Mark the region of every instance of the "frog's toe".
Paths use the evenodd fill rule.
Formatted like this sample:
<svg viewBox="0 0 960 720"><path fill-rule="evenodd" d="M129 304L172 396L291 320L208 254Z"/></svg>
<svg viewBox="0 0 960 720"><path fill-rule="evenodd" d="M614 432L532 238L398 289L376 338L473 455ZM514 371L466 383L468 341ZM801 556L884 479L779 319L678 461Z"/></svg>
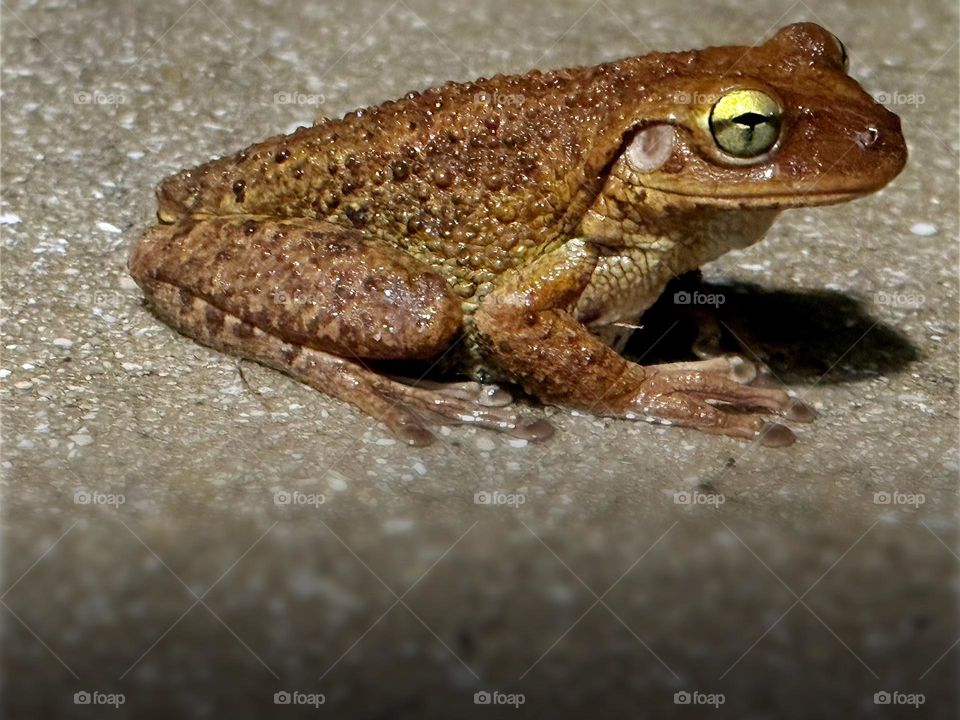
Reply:
<svg viewBox="0 0 960 720"><path fill-rule="evenodd" d="M713 434L717 434L756 442L769 447L786 447L796 442L792 431L784 425L767 421L763 413L744 411L729 411L690 393L674 391L660 391L634 401L649 422L677 425ZM627 417L635 417L638 413L630 413Z"/></svg>
<svg viewBox="0 0 960 720"><path fill-rule="evenodd" d="M382 423L387 426L391 433L402 442L415 447L424 447L434 443L435 437L432 432L416 416L398 409L393 408L379 418Z"/></svg>
<svg viewBox="0 0 960 720"><path fill-rule="evenodd" d="M493 384L482 384L479 389L477 400L480 404L490 407L502 407L513 403L513 396L505 389Z"/></svg>
<svg viewBox="0 0 960 720"><path fill-rule="evenodd" d="M493 384L483 384L475 381L457 382L438 382L421 380L414 383L406 380L407 384L437 392L442 395L475 403L484 407L504 407L513 403L513 396L505 389ZM401 383L405 381L398 378Z"/></svg>
<svg viewBox="0 0 960 720"><path fill-rule="evenodd" d="M556 432L554 426L547 421L542 419L527 419L521 421L513 435L516 437L533 441L540 441L548 439Z"/></svg>
<svg viewBox="0 0 960 720"><path fill-rule="evenodd" d="M795 444L796 438L791 429L781 424L767 422L760 430L758 439L761 444L767 447L785 447Z"/></svg>
<svg viewBox="0 0 960 720"><path fill-rule="evenodd" d="M757 364L740 355L729 354L696 361L680 362L650 366L662 374L671 374L695 372L716 374L727 378L740 384L752 384L761 376Z"/></svg>
<svg viewBox="0 0 960 720"><path fill-rule="evenodd" d="M794 422L807 423L812 422L817 416L816 411L808 404L796 398L792 398L792 402L784 413L784 417Z"/></svg>
<svg viewBox="0 0 960 720"><path fill-rule="evenodd" d="M718 365L717 359L665 366L649 366L643 369L649 373L632 402L634 407L652 420L692 427L708 432L755 440L768 447L782 447L793 444L795 437L792 431L784 425L767 421L765 415L775 414L796 422L809 422L816 416L811 407L782 390L742 383L729 377L729 370L737 364Z"/></svg>
<svg viewBox="0 0 960 720"><path fill-rule="evenodd" d="M763 409L783 416L789 420L803 423L810 422L816 417L816 413L811 406L788 394L780 383L764 371L763 367L739 355L727 355L706 360L650 366L646 369L656 371L658 381L711 402L721 402L739 409Z"/></svg>
<svg viewBox="0 0 960 720"><path fill-rule="evenodd" d="M475 382L444 384L437 383L410 385L382 377L377 389L383 396L389 398L405 412L417 416L425 426L464 424L476 426L503 432L512 436L533 441L545 440L553 434L553 428L547 421L529 418L509 407L512 397L500 388Z"/></svg>
<svg viewBox="0 0 960 720"><path fill-rule="evenodd" d="M731 379L742 384L751 384L758 376L759 372L756 364L739 355L731 355L726 358L729 364L729 368L728 373Z"/></svg>

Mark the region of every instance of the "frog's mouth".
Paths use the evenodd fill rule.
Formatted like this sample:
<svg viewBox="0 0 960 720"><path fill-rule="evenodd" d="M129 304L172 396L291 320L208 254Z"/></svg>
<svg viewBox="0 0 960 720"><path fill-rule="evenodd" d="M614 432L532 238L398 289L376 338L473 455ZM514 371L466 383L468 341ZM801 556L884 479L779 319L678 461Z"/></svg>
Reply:
<svg viewBox="0 0 960 720"><path fill-rule="evenodd" d="M707 159L685 152L678 160L676 152L670 161L681 169L670 168L667 162L652 172L639 172L633 164L630 181L649 192L655 192L667 197L682 198L697 204L734 209L781 209L830 205L851 201L876 192L886 186L903 166L893 168L891 172L879 173L868 180L860 177L841 178L812 175L791 180L776 178L777 170L774 159L770 158L748 168L741 166L746 174L734 180L726 180L717 175L731 168L710 171ZM691 181L683 175L699 173L714 179L705 181Z"/></svg>
<svg viewBox="0 0 960 720"><path fill-rule="evenodd" d="M786 209L798 207L824 206L847 202L870 194L880 189L884 185L854 190L821 191L805 192L801 190L779 193L729 193L718 187L715 192L705 191L693 192L659 186L655 183L639 182L645 190L668 196L686 199L698 204L735 209Z"/></svg>

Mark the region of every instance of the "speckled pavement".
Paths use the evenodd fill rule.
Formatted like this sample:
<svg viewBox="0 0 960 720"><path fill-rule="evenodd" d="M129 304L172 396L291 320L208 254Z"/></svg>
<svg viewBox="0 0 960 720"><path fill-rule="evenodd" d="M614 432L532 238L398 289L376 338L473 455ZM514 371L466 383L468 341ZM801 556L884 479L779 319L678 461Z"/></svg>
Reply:
<svg viewBox="0 0 960 720"><path fill-rule="evenodd" d="M957 712L959 558L957 554L958 97L957 6L951 2L687 2L602 0L312 3L211 0L147 3L3 2L2 148L3 456L2 704L4 717L689 718L947 718ZM155 215L154 185L167 174L285 130L450 79L585 64L651 51L762 41L775 28L797 20L816 20L845 40L855 77L902 116L911 156L905 172L883 192L849 205L785 213L764 242L706 267L706 282L724 292L726 324L821 414L790 449L774 450L717 437L538 408L559 430L552 442L536 445L468 428L450 428L432 448L412 450L393 441L371 420L272 371L198 347L153 318L124 269L130 246ZM683 342L674 332L662 339L652 322L630 351L657 354Z"/></svg>

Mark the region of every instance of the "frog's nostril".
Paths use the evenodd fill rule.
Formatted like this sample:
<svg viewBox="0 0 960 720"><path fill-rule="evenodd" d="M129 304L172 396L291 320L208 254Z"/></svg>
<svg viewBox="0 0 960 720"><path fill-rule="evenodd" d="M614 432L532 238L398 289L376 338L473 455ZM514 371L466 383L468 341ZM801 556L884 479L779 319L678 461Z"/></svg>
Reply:
<svg viewBox="0 0 960 720"><path fill-rule="evenodd" d="M879 130L873 126L869 126L864 130L858 133L855 137L856 144L862 148L866 149L876 144L880 136Z"/></svg>

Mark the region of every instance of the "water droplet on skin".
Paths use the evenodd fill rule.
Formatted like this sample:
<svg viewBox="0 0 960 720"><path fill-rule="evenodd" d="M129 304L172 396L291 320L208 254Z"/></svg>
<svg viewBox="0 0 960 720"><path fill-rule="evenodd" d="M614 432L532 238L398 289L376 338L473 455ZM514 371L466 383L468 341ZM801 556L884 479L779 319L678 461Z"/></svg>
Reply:
<svg viewBox="0 0 960 720"><path fill-rule="evenodd" d="M875 144L879 137L879 131L873 127L869 127L864 131L858 133L856 137L856 143L863 148L868 148Z"/></svg>

